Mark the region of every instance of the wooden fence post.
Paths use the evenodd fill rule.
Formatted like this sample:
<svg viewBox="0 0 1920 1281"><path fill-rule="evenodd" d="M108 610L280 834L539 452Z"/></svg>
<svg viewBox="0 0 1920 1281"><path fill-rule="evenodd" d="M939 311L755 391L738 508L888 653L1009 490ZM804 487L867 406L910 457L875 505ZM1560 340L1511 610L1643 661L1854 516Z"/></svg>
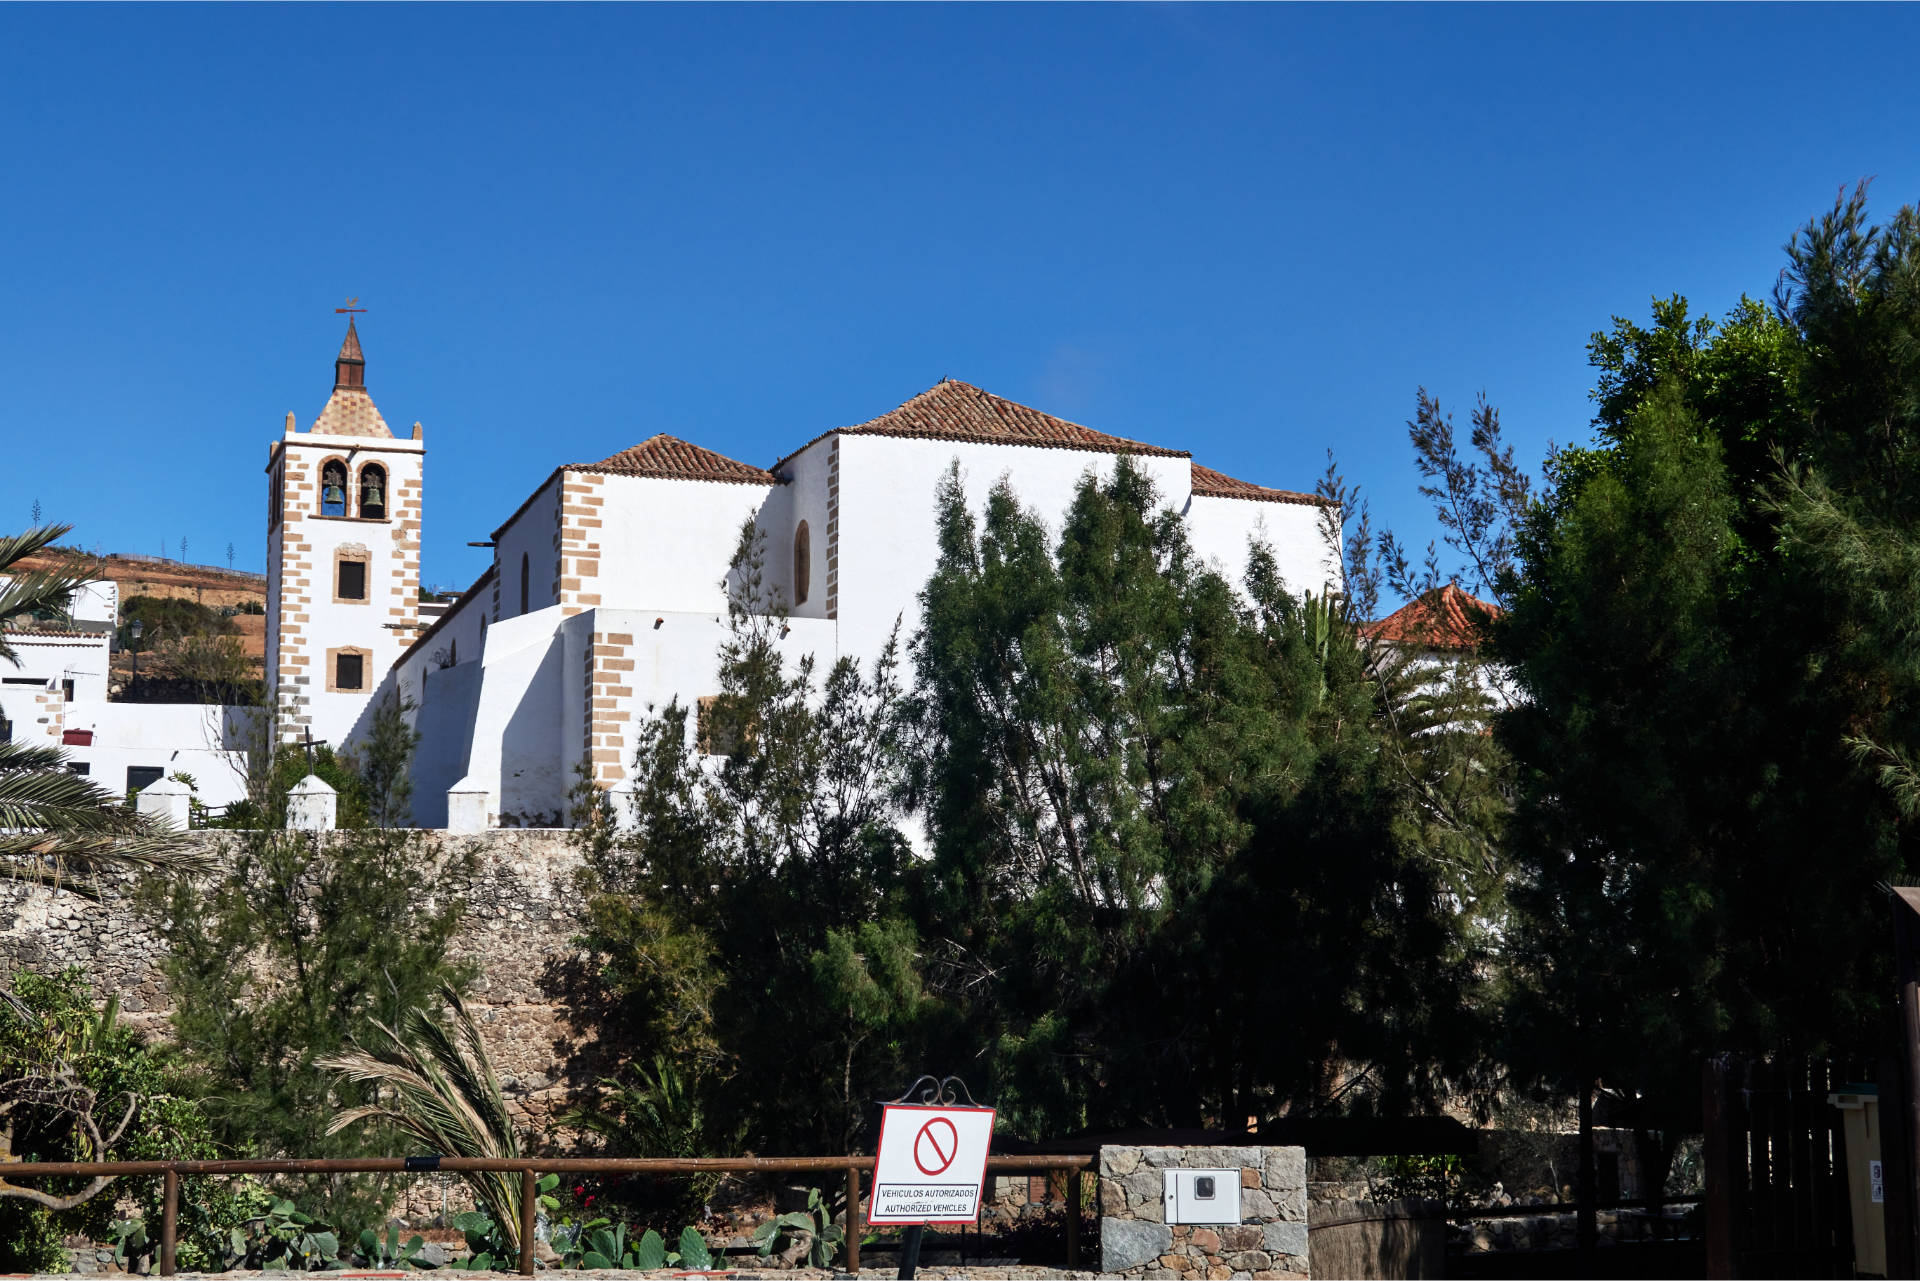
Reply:
<svg viewBox="0 0 1920 1281"><path fill-rule="evenodd" d="M538 1200L536 1172L531 1169L521 1171L521 1198L519 1233L519 1272L526 1277L534 1274L534 1241Z"/></svg>
<svg viewBox="0 0 1920 1281"><path fill-rule="evenodd" d="M848 1273L857 1274L860 1267L860 1237L862 1226L859 1209L860 1187L858 1167L849 1166L846 1171L846 1189L847 1203L845 1215L845 1262Z"/></svg>
<svg viewBox="0 0 1920 1281"><path fill-rule="evenodd" d="M1736 1179L1744 1178L1743 1161L1736 1150L1728 1106L1730 1089L1728 1056L1721 1054L1707 1057L1703 1065L1702 1097L1703 1119L1703 1158L1706 1206L1706 1276L1717 1280L1734 1277L1736 1264L1735 1233Z"/></svg>
<svg viewBox="0 0 1920 1281"><path fill-rule="evenodd" d="M1069 1270L1077 1270L1079 1263L1079 1235L1081 1212L1081 1171L1076 1168L1069 1171L1066 1192L1067 1205L1066 1236L1066 1265Z"/></svg>
<svg viewBox="0 0 1920 1281"><path fill-rule="evenodd" d="M161 1276L173 1276L176 1269L176 1247L179 1189L179 1174L170 1164L163 1174L163 1197L159 1268Z"/></svg>

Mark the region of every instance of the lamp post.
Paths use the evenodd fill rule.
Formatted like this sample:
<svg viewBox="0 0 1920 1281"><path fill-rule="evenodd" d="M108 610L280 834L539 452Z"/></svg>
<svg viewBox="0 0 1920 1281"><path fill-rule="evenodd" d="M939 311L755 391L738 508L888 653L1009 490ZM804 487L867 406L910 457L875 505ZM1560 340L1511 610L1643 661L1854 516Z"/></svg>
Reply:
<svg viewBox="0 0 1920 1281"><path fill-rule="evenodd" d="M130 625L129 632L132 643L130 647L132 655L132 673L130 679L128 692L130 696L137 682L138 668L138 644L143 631L143 621L136 618Z"/></svg>

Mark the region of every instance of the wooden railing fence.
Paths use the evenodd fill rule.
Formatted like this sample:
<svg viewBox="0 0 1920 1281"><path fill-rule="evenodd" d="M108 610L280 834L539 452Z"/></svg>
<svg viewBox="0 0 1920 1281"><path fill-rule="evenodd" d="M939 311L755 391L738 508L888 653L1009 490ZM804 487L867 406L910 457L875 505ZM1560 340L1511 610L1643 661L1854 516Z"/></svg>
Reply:
<svg viewBox="0 0 1920 1281"><path fill-rule="evenodd" d="M712 1173L844 1174L846 1189L846 1269L856 1273L860 1265L860 1175L873 1171L873 1156L826 1157L656 1158L496 1158L424 1157L194 1161L174 1160L107 1162L25 1162L6 1165L5 1176L12 1183L63 1176L120 1178L157 1175L163 1178L162 1217L159 1240L159 1275L175 1275L180 1177L189 1176L394 1173L521 1173L520 1274L534 1275L535 1184L543 1174L621 1174L686 1175ZM1095 1161L1088 1155L1014 1155L988 1158L986 1175L1065 1172L1066 1178L1066 1252L1068 1269L1078 1268L1081 1177Z"/></svg>

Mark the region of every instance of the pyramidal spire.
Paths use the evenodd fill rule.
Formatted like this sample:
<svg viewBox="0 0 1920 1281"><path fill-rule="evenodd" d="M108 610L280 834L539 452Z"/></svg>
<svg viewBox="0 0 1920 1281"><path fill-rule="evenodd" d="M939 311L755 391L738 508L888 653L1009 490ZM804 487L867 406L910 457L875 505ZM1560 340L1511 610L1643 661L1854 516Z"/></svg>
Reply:
<svg viewBox="0 0 1920 1281"><path fill-rule="evenodd" d="M364 389L365 383L364 377L365 361L353 318L349 318L349 326L336 361L336 389L343 388Z"/></svg>
<svg viewBox="0 0 1920 1281"><path fill-rule="evenodd" d="M323 434L389 438L393 435L368 394L365 384L365 361L354 320L350 319L348 328L336 360L336 382L327 403L311 430Z"/></svg>

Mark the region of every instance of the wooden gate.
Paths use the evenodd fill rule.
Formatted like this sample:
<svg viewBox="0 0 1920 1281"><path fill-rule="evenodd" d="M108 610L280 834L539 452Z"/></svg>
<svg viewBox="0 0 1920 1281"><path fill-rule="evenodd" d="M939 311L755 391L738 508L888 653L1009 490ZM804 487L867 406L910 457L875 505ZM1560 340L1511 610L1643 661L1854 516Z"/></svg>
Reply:
<svg viewBox="0 0 1920 1281"><path fill-rule="evenodd" d="M1704 1076L1707 1273L1709 1277L1852 1277L1851 1223L1839 1111L1826 1102L1829 1091L1864 1075L1847 1075L1827 1060L1771 1062L1721 1054L1707 1061Z"/></svg>

